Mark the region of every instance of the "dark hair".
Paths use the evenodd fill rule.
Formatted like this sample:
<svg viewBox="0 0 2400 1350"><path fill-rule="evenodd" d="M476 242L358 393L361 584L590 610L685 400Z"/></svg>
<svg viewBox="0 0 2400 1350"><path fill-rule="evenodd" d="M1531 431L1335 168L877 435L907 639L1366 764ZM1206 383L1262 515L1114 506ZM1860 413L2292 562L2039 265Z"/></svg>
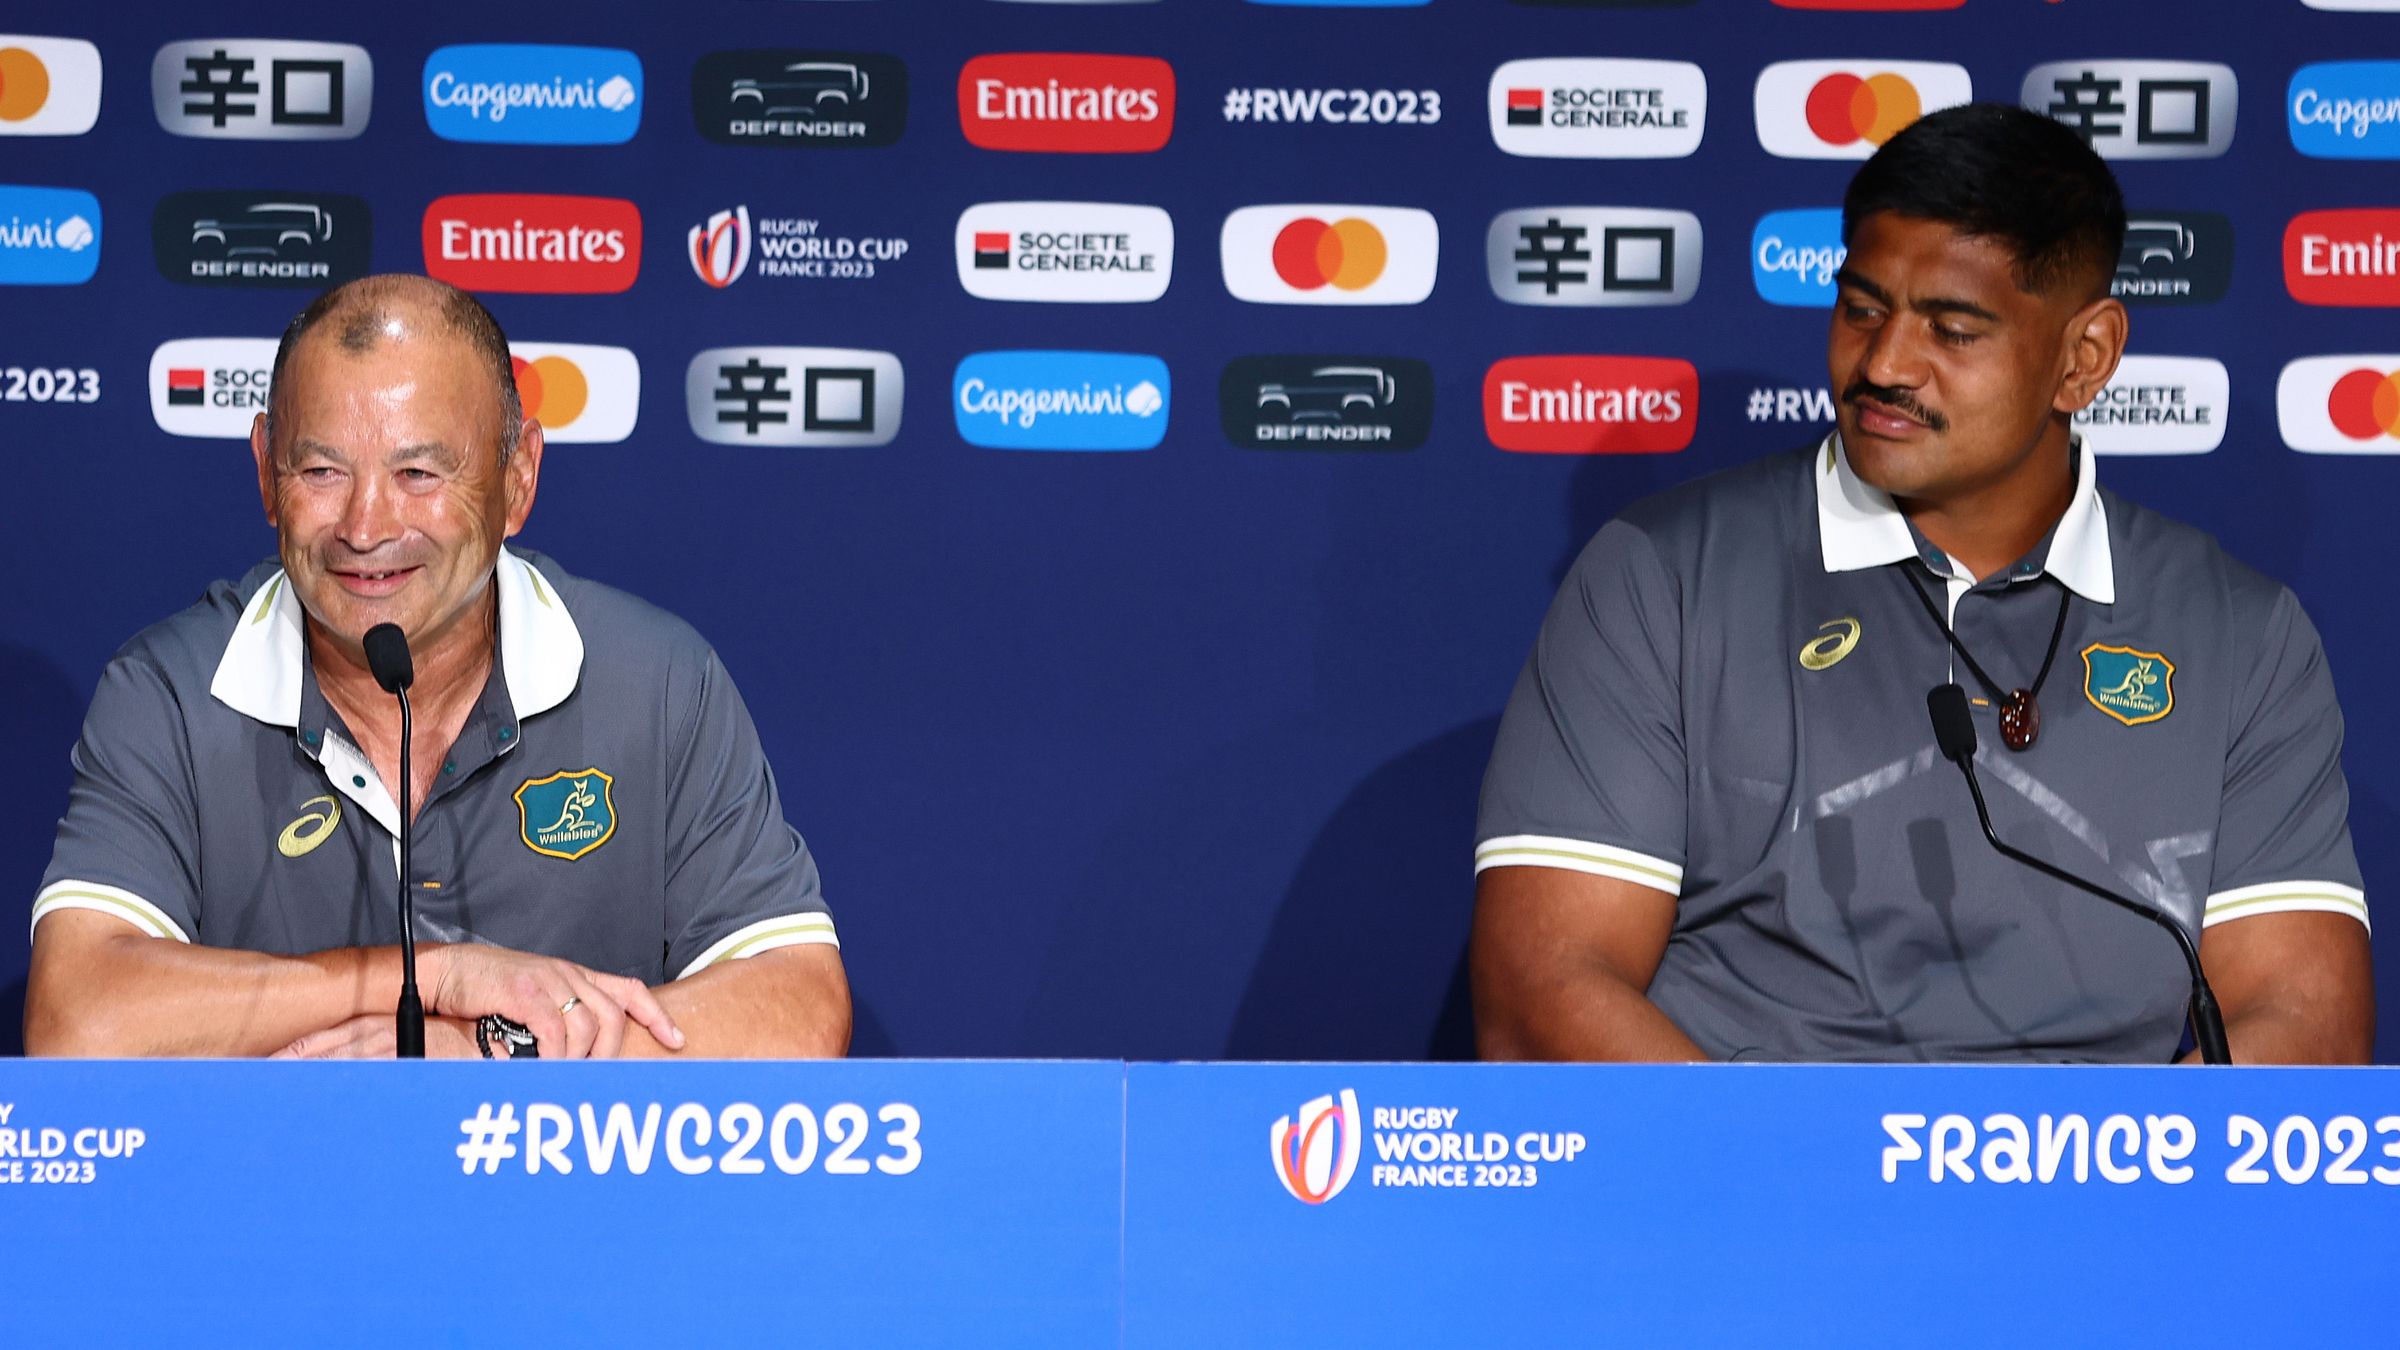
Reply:
<svg viewBox="0 0 2400 1350"><path fill-rule="evenodd" d="M396 311L405 307L430 308L444 330L463 340L493 373L500 402L501 424L499 459L505 464L516 449L523 412L507 341L495 318L472 294L431 278L405 274L383 274L356 279L326 291L290 322L281 339L272 366L268 413L270 441L274 413L288 360L302 339L326 321L338 324L330 335L347 353L364 354L380 342Z"/></svg>
<svg viewBox="0 0 2400 1350"><path fill-rule="evenodd" d="M1930 113L1893 136L1861 168L1850 183L1843 204L1843 240L1846 246L1864 218L1881 211L1944 223L1967 235L1992 239L2006 245L2017 260L2017 283L2028 292L2045 293L2065 283L2087 289L2094 298L2106 292L2121 246L2127 221L2121 190L2104 160L2068 126L2047 116L2009 105L1977 102Z"/></svg>

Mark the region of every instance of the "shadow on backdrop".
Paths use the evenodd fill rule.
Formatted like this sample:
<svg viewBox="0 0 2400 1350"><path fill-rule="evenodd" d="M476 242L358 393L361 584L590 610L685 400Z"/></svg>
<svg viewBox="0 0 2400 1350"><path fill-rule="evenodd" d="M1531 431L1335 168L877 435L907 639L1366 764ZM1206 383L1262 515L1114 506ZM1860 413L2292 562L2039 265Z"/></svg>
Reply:
<svg viewBox="0 0 2400 1350"><path fill-rule="evenodd" d="M51 851L57 821L64 811L71 774L68 756L80 728L83 704L75 683L45 655L14 643L0 643L0 705L9 708L13 762L0 785L0 891L10 898L0 922L0 1055L22 1055L22 1025L29 940L25 919Z"/></svg>
<svg viewBox="0 0 2400 1350"><path fill-rule="evenodd" d="M1306 852L1274 920L1235 1015L1224 1052L1227 1058L1267 1060L1452 1060L1473 1058L1473 1032L1464 957L1473 893L1471 867L1476 797L1499 719L1493 715L1446 732L1373 770L1342 802Z"/></svg>

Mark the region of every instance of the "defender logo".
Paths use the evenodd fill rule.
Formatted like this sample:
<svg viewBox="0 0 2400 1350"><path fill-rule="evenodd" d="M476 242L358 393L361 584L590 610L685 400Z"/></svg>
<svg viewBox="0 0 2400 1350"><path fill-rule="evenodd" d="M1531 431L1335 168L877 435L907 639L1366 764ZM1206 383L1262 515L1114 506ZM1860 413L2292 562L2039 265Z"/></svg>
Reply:
<svg viewBox="0 0 2400 1350"><path fill-rule="evenodd" d="M302 814L287 825L277 838L277 847L282 856L296 859L313 851L336 830L341 820L341 809L337 799L329 794L312 798L302 804Z"/></svg>
<svg viewBox="0 0 2400 1350"><path fill-rule="evenodd" d="M899 59L888 55L824 50L748 50L710 53L696 64L692 82L693 111L698 131L714 143L742 146L881 147L898 141L905 128L908 99L907 69Z"/></svg>
<svg viewBox="0 0 2400 1350"><path fill-rule="evenodd" d="M1255 356L1239 358L1228 364L1220 384L1220 404L1225 434L1235 446L1260 449L1407 450L1425 443L1432 421L1432 374L1427 362L1403 357L1309 356Z"/></svg>
<svg viewBox="0 0 2400 1350"><path fill-rule="evenodd" d="M2085 688L2087 699L2102 712L2130 727L2161 720L2171 712L2173 704L2172 676L2176 667L2161 654L2105 644L2093 644L2081 652L2087 669Z"/></svg>
<svg viewBox="0 0 2400 1350"><path fill-rule="evenodd" d="M371 263L370 214L365 200L349 195L294 192L184 192L164 197L154 212L152 234L154 258L163 277L182 284L229 287L324 287L365 275Z"/></svg>
<svg viewBox="0 0 2400 1350"><path fill-rule="evenodd" d="M519 807L522 840L535 852L569 861L577 860L602 846L613 833L615 822L612 797L613 777L595 768L561 772L523 783L513 796Z"/></svg>
<svg viewBox="0 0 2400 1350"><path fill-rule="evenodd" d="M2232 225L2222 214L2195 212L2143 212L2130 216L2110 289L2111 295L2129 304L2178 305L2214 302L2224 296L2230 281L2232 253Z"/></svg>

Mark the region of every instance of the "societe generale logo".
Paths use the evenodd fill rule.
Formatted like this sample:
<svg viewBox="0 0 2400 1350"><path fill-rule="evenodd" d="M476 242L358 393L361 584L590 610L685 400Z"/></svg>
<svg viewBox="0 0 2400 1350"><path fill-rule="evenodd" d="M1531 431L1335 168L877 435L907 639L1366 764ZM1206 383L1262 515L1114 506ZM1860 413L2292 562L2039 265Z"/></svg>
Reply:
<svg viewBox="0 0 2400 1350"><path fill-rule="evenodd" d="M255 416L265 410L277 340L268 338L187 338L167 341L155 349L149 365L147 385L153 418L160 429L172 435L199 438L248 438Z"/></svg>
<svg viewBox="0 0 2400 1350"><path fill-rule="evenodd" d="M2284 281L2292 298L2306 304L2329 306L2400 306L2400 209L2372 208L2305 212L2288 224L2283 241Z"/></svg>
<svg viewBox="0 0 2400 1350"><path fill-rule="evenodd" d="M1495 70L1486 91L1491 133L1498 148L1512 156L1576 158L1682 158L1696 152L1706 132L1707 79L1701 67L1688 62L1630 59L1540 58L1506 62Z"/></svg>
<svg viewBox="0 0 2400 1350"><path fill-rule="evenodd" d="M2106 387L2071 420L2100 455L2157 455L2198 454L2212 452L2223 443L2230 392L2230 376L2223 362L2207 357L2124 355Z"/></svg>
<svg viewBox="0 0 2400 1350"><path fill-rule="evenodd" d="M1487 436L1497 448L1516 452L1578 454L1667 453L1686 449L1694 437L1698 407L1698 374L1691 362L1670 358L1598 355L1542 355L1501 359L1488 370L1484 383L1483 399Z"/></svg>
<svg viewBox="0 0 2400 1350"><path fill-rule="evenodd" d="M1136 303L1158 300L1172 282L1175 232L1168 212L1155 206L1094 202L1030 201L978 203L963 211L953 233L959 283L970 294L982 299L1029 302Z"/></svg>
<svg viewBox="0 0 2400 1350"><path fill-rule="evenodd" d="M1310 1205L1322 1204L1341 1193L1355 1174L1363 1149L1360 1112L1355 1090L1342 1088L1337 1097L1331 1094L1308 1100L1295 1114L1278 1117L1270 1129L1271 1158L1277 1179L1292 1197Z"/></svg>
<svg viewBox="0 0 2400 1350"><path fill-rule="evenodd" d="M1173 133L1177 85L1172 67L1162 59L1136 56L1031 52L986 54L972 58L961 68L957 88L960 123L965 137L972 145L991 150L1084 153L1136 153L1160 150Z"/></svg>
<svg viewBox="0 0 2400 1350"><path fill-rule="evenodd" d="M1785 158L1864 159L1896 133L1925 113L1972 101L1971 77L1962 65L1928 62L1861 60L1814 60L1776 62L1761 71L1754 88L1754 113L1760 145L1771 154Z"/></svg>
<svg viewBox="0 0 2400 1350"><path fill-rule="evenodd" d="M586 344L512 342L509 347L523 414L540 422L547 444L620 443L629 437L637 419L640 396L640 367L632 351L621 347Z"/></svg>
<svg viewBox="0 0 2400 1350"><path fill-rule="evenodd" d="M520 194L471 194L440 197L427 207L421 230L426 274L473 292L603 294L630 289L640 269L642 224L634 203L616 198Z"/></svg>
<svg viewBox="0 0 2400 1350"><path fill-rule="evenodd" d="M90 41L0 33L0 136L72 136L87 133L96 122L101 90L102 64L97 48Z"/></svg>
<svg viewBox="0 0 2400 1350"><path fill-rule="evenodd" d="M1438 264L1438 227L1431 212L1413 208L1320 204L1241 207L1228 216L1220 234L1221 263L1228 291L1237 299L1253 303L1333 305L1407 305L1421 303L1432 292Z"/></svg>
<svg viewBox="0 0 2400 1350"><path fill-rule="evenodd" d="M2288 364L2280 374L2277 386L2278 423L2283 440L2295 451L2326 454L2400 454L2400 352L2303 357Z"/></svg>

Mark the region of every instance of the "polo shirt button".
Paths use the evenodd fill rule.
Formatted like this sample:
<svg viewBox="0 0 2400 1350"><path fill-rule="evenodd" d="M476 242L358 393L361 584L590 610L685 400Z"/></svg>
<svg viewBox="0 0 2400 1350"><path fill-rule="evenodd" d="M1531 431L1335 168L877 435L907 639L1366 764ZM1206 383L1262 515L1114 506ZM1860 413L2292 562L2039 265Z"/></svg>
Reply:
<svg viewBox="0 0 2400 1350"><path fill-rule="evenodd" d="M502 728L498 733L498 740L504 743L513 739L514 733L513 728Z"/></svg>
<svg viewBox="0 0 2400 1350"><path fill-rule="evenodd" d="M352 781L355 788L363 789L366 785L366 781L362 776L354 775Z"/></svg>
<svg viewBox="0 0 2400 1350"><path fill-rule="evenodd" d="M312 747L318 746L321 736L315 731L306 731L302 733L303 742Z"/></svg>
<svg viewBox="0 0 2400 1350"><path fill-rule="evenodd" d="M446 775L453 774L455 770L455 761L445 761L441 771Z"/></svg>

